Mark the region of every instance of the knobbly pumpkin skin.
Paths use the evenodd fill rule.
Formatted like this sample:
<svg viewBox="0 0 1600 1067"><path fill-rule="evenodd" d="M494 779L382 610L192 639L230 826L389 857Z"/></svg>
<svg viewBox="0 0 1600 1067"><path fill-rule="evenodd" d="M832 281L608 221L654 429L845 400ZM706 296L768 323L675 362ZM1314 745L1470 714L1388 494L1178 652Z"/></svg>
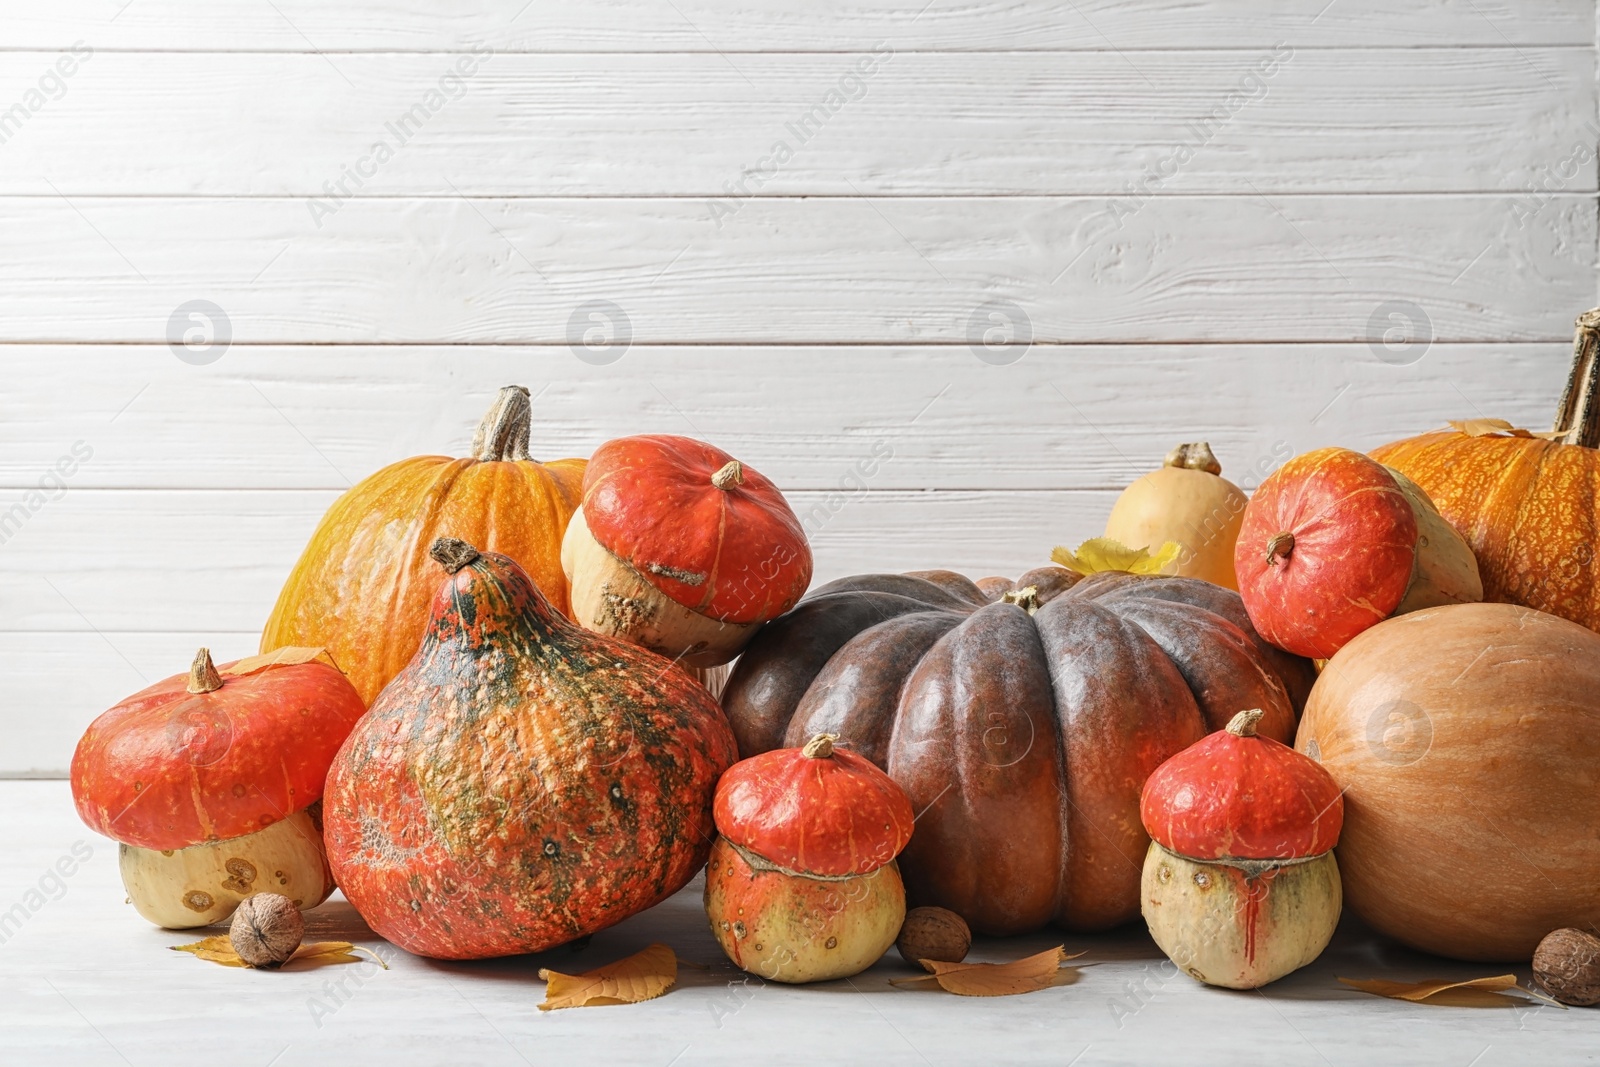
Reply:
<svg viewBox="0 0 1600 1067"><path fill-rule="evenodd" d="M1246 507L1234 556L1244 605L1260 635L1282 648L1306 657L1327 658L1363 630L1392 615L1438 604L1481 601L1483 592L1475 560L1465 542L1438 517L1425 493L1375 460L1346 448L1324 448L1293 457L1264 481Z"/></svg>
<svg viewBox="0 0 1600 1067"><path fill-rule="evenodd" d="M1330 942L1343 904L1338 868L1332 854L1344 819L1339 785L1316 762L1277 741L1255 735L1259 709L1238 713L1224 730L1212 734L1165 762L1146 782L1141 801L1141 820L1152 838L1142 877L1142 913L1157 944L1192 977L1208 984L1237 989L1259 988L1312 962Z"/></svg>
<svg viewBox="0 0 1600 1067"><path fill-rule="evenodd" d="M1379 623L1346 645L1319 676L1300 727L1296 748L1315 757L1345 791L1345 819L1337 854L1350 906L1378 931L1423 951L1464 960L1527 961L1543 936L1559 927L1591 928L1600 921L1600 635L1573 622L1514 604L1469 604L1423 610Z"/></svg>
<svg viewBox="0 0 1600 1067"><path fill-rule="evenodd" d="M896 939L906 915L905 891L894 860L912 836L915 818L906 794L880 769L858 754L834 746L835 736L820 733L803 747L768 751L735 764L717 785L714 813L719 835L707 873L705 905L713 934L736 966L771 980L793 983L829 980L856 975L877 961Z"/></svg>
<svg viewBox="0 0 1600 1067"><path fill-rule="evenodd" d="M1469 542L1479 562L1485 600L1529 606L1600 630L1600 514L1595 503L1600 497L1600 449L1536 438L1488 434L1479 437L1450 428L1389 444L1372 451L1373 458L1405 473L1428 493L1444 518Z"/></svg>
<svg viewBox="0 0 1600 1067"><path fill-rule="evenodd" d="M760 623L788 611L803 596L812 575L812 557L801 524L775 484L711 444L675 435L639 435L606 442L592 456L584 478L582 511L568 528L561 559L572 586L573 618L592 630L629 639L693 667L712 667L733 660Z"/></svg>
<svg viewBox="0 0 1600 1067"><path fill-rule="evenodd" d="M363 480L335 501L318 525L280 594L261 636L262 653L287 645L324 646L349 676L367 704L410 661L426 629L437 573L426 554L435 538L447 534L510 556L523 566L558 611L568 611L568 585L560 563L560 542L580 499L585 462L578 458L539 463L528 457L531 411L526 388L505 387L480 427L469 458L425 456L398 461Z"/></svg>
<svg viewBox="0 0 1600 1067"><path fill-rule="evenodd" d="M1311 663L1273 648L1254 634L1237 594L1203 581L1108 572L1082 578L1064 568L1046 566L1017 580L984 579L981 585L948 571L856 576L818 588L793 611L763 628L741 656L722 698L742 754L749 756L830 732L889 773L919 812L916 833L898 861L912 906L942 906L962 916L976 933L1015 935L1055 922L1079 930L1105 929L1138 917L1140 856L1150 841L1139 821L1139 793L1146 777L1167 758L1224 724L1242 706L1266 710L1262 733L1287 741L1314 675Z"/></svg>
<svg viewBox="0 0 1600 1067"><path fill-rule="evenodd" d="M704 688L668 661L631 644L587 632L561 617L513 560L443 537L431 552L451 573L434 598L428 630L414 659L383 692L343 747L329 775L324 815L330 860L342 890L375 931L411 952L439 958L470 959L541 951L615 924L675 893L703 866L713 835L711 804L714 783L735 758L734 742L716 704Z"/></svg>

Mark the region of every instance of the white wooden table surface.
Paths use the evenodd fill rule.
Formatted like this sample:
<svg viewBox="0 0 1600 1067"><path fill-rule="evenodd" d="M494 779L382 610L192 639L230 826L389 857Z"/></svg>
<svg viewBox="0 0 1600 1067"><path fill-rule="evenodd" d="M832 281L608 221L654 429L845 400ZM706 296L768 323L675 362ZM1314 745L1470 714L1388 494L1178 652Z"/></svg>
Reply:
<svg viewBox="0 0 1600 1067"><path fill-rule="evenodd" d="M1504 973L1501 967L1444 962L1399 949L1347 918L1334 943L1318 962L1260 992L1215 991L1175 972L1140 928L1090 938L1052 932L1007 940L979 939L972 960L1010 960L1060 943L1087 954L1075 982L1032 994L986 1000L890 987L888 981L915 973L894 952L855 979L797 988L748 979L728 963L706 929L697 882L661 906L596 935L584 950L474 963L442 963L414 957L376 938L339 896L311 914L307 939L355 941L383 955L389 970L365 964L271 973L224 968L169 949L202 933L155 930L124 904L114 844L80 827L64 782L0 782L0 908L28 912L9 921L0 910L0 1061L10 1065L50 1064L262 1067L338 1063L519 1065L629 1065L869 1063L881 1067L987 1063L1071 1065L1152 1064L1360 1067L1374 1063L1485 1067L1600 1061L1600 1010L1526 1005L1478 1008L1414 1005L1368 996L1340 986L1334 977L1465 978ZM610 962L660 940L688 962L668 995L644 1004L541 1012L540 966L574 973ZM81 841L92 852L66 879L45 877Z"/></svg>
<svg viewBox="0 0 1600 1067"><path fill-rule="evenodd" d="M1290 454L1333 443L1364 449L1466 416L1547 427L1560 394L1574 315L1597 302L1595 0L561 0L0 0L0 779L61 778L82 728L118 698L184 668L202 643L227 659L251 653L279 586L325 507L358 478L407 455L461 452L498 386L521 382L536 392L535 456L583 455L618 434L672 431L714 440L778 482L806 520L821 581L864 570L952 567L973 575L1016 573L1101 530L1115 493L1182 440L1210 439L1230 476L1248 489ZM113 846L78 827L61 781L0 781L0 1063L692 1063L700 1061L930 1063L1572 1063L1597 1054L1594 1011L1414 1008L1345 991L1331 977L1491 973L1413 957L1348 930L1320 964L1260 995L1214 992L1165 974L1142 934L1068 941L1095 960L1076 984L1021 998L976 1001L888 988L889 962L851 983L803 990L743 984L719 958L691 893L549 962L576 970L660 939L712 970L685 970L681 989L645 1006L539 1014L538 960L442 966L397 953L329 1015L312 1009L350 969L269 975L223 970L174 953L122 903ZM59 889L45 873L81 839L94 856ZM316 932L363 935L349 909L330 904ZM1038 936L980 950L1011 956L1054 943Z"/></svg>

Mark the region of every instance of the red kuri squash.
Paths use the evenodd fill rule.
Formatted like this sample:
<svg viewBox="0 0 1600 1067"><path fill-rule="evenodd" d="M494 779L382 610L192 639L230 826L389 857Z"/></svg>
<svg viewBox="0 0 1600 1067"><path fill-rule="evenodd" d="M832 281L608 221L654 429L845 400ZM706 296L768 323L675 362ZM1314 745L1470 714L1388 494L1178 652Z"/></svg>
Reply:
<svg viewBox="0 0 1600 1067"><path fill-rule="evenodd" d="M1464 541L1438 515L1424 493L1402 476L1359 453L1343 448L1326 448L1296 456L1265 480L1247 505L1234 558L1241 596L1257 632L1280 647L1303 656L1326 659L1362 630L1392 615L1442 603L1472 602L1483 598L1475 561Z"/></svg>

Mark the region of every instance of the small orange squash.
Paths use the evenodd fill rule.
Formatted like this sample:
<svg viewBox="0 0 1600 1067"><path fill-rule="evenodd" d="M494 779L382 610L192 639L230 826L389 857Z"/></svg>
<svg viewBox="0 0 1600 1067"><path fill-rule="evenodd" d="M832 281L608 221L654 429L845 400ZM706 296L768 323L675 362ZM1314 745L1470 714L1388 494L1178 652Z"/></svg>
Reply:
<svg viewBox="0 0 1600 1067"><path fill-rule="evenodd" d="M528 390L519 386L504 387L478 429L469 459L425 455L401 461L374 473L341 496L325 514L283 588L261 637L262 653L286 646L325 647L368 705L411 658L423 638L438 573L426 554L436 537L450 535L513 558L528 572L553 607L568 612L568 584L559 561L562 538L580 499L585 460L571 458L541 464L529 458L531 411Z"/></svg>

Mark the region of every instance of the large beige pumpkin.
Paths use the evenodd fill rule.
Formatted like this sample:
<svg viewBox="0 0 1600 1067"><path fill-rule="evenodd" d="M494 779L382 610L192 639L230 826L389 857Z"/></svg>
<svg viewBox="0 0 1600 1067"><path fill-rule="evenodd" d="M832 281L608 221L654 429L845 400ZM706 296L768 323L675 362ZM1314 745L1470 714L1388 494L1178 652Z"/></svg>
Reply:
<svg viewBox="0 0 1600 1067"><path fill-rule="evenodd" d="M1345 826L1336 852L1347 904L1377 929L1414 948L1464 960L1529 960L1540 939L1555 928L1600 924L1600 633L1522 605L1483 603L1430 608L1385 620L1351 640L1329 661L1314 687L1299 727L1297 748L1319 759L1345 791Z"/></svg>

